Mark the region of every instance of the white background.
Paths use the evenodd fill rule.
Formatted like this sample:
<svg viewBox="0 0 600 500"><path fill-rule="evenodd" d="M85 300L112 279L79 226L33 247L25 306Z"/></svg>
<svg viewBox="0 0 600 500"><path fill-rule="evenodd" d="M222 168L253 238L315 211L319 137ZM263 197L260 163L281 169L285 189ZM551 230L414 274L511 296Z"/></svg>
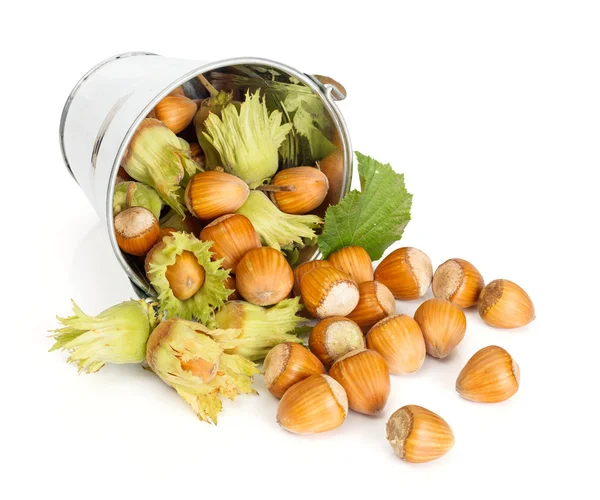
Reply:
<svg viewBox="0 0 600 500"><path fill-rule="evenodd" d="M598 189L600 118L600 19L597 1L461 1L363 2L353 8L349 2L137 2L26 2L4 7L0 49L2 53L0 190L3 214L0 278L4 314L0 337L2 498L251 498L334 498L358 495L369 498L525 498L568 493L571 498L597 498L598 372ZM532 325L515 331L493 330L469 310L467 337L447 361L428 360L414 376L394 377L388 406L380 419L351 414L339 430L312 437L296 437L275 424L276 402L256 379L261 396L245 396L226 403L217 428L200 422L174 392L138 366L108 367L93 376L79 375L63 353L48 354L47 330L56 326L54 315L68 315L72 297L90 314L133 296L128 282L112 256L105 233L90 205L63 166L57 136L63 102L80 76L105 57L130 50L144 50L181 58L214 59L246 55L276 59L307 72L331 75L347 86L348 98L341 105L356 149L395 166L414 195L413 216L401 244L424 249L436 265L453 256L471 260L488 280L511 278L530 292L538 312ZM455 430L456 446L447 456L431 464L411 465L396 459L384 436L387 417L403 404L419 404L441 414ZM515 397L504 403L489 406L465 402L453 391L456 375L473 352L491 343L505 347L521 365L522 385ZM412 315L419 302L398 303L398 310Z"/></svg>

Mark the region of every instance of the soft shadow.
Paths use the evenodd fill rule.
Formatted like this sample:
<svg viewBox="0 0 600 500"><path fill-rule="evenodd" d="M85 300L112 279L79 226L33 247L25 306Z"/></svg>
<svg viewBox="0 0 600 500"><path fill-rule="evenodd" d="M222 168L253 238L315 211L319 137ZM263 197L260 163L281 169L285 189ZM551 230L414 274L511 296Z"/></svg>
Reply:
<svg viewBox="0 0 600 500"><path fill-rule="evenodd" d="M76 249L69 277L74 300L91 308L96 304L100 307L105 307L130 297L135 298L135 294L125 273L118 262L113 252L108 236L106 226L99 220L82 239Z"/></svg>

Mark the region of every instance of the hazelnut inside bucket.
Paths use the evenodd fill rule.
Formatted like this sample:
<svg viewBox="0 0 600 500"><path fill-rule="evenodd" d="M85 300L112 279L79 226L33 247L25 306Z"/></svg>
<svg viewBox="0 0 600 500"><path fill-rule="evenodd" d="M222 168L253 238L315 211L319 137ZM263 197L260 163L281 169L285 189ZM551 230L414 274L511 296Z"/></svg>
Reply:
<svg viewBox="0 0 600 500"><path fill-rule="evenodd" d="M310 213L322 216L329 205L338 203L350 189L353 157L350 139L344 120L335 103L347 97L343 86L328 77L306 74L279 62L258 58L235 58L212 62L175 59L144 52L135 52L117 55L102 62L90 70L76 85L66 101L60 123L60 145L66 166L106 225L110 242L116 257L140 297L147 297L155 294L144 273L143 260L126 254L120 250L115 237L113 206L113 195L121 163L131 139L142 122L168 94L181 95L182 90L189 99L200 100L210 96L197 77L203 75L210 79L217 75L223 79L242 77L252 80L252 86L262 90L274 78L299 84L318 97L323 106L333 142L337 148L336 162L324 162L320 165L329 182L329 190L322 204ZM316 246L305 246L299 253L297 264L311 260L319 254ZM181 117L174 116L174 124Z"/></svg>

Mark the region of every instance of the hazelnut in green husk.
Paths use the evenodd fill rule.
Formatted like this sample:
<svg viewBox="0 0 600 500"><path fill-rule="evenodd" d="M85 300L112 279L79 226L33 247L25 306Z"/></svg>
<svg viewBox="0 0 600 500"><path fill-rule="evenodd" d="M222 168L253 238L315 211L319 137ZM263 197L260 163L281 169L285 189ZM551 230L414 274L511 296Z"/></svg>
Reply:
<svg viewBox="0 0 600 500"><path fill-rule="evenodd" d="M121 163L126 172L134 179L154 188L163 200L167 204L179 214L184 215L182 182L193 175L200 167L192 160L189 145L180 139L161 121L151 118L146 118L141 123L130 142Z"/></svg>
<svg viewBox="0 0 600 500"><path fill-rule="evenodd" d="M242 301L229 301L217 312L208 324L211 328L220 329L208 334L216 340L227 353L238 354L253 361L263 359L274 346L284 342L291 342L302 343L295 333L296 329L307 320L296 315L303 307L299 302L299 297L292 299L285 299L269 309Z"/></svg>
<svg viewBox="0 0 600 500"><path fill-rule="evenodd" d="M282 248L302 248L307 240L313 240L316 236L314 229L320 226L323 222L321 218L315 215L298 215L286 214L278 209L262 191L251 191L245 203L235 212L248 218L265 246L270 246L278 250Z"/></svg>
<svg viewBox="0 0 600 500"><path fill-rule="evenodd" d="M194 318L204 323L208 320L214 310L220 308L231 293L224 283L230 272L221 268L221 260L211 261L212 253L210 249L212 242L202 242L190 233L175 232L165 237L148 252L145 262L145 268L147 276L157 293L160 306L159 312L165 312L167 318L179 317L190 320Z"/></svg>
<svg viewBox="0 0 600 500"><path fill-rule="evenodd" d="M205 123L210 114L220 117L223 109L230 104L239 107L240 103L232 100L232 93L215 89L201 74L198 78L209 92L211 96L201 101L193 121L199 145L204 155L204 168L207 170L214 170L221 165L221 160L218 152L212 144L210 140L205 137L206 129Z"/></svg>
<svg viewBox="0 0 600 500"><path fill-rule="evenodd" d="M52 336L56 341L50 351L59 349L69 351L70 355L66 362L77 364L79 372L92 373L97 372L107 363L121 364L136 363L142 363L145 357L147 340L156 323L154 304L150 304L142 300L131 300L111 307L94 317L86 314L73 302L73 309L74 315L66 318L56 318L65 327L55 330Z"/></svg>
<svg viewBox="0 0 600 500"><path fill-rule="evenodd" d="M253 363L239 355L226 354L215 340L209 336L211 332L201 324L176 318L162 322L151 334L147 345L146 360L151 369L168 385L174 388L177 392L194 410L201 420L216 424L218 415L222 407L221 396L233 399L241 394L257 393L252 386L252 377L260 372Z"/></svg>
<svg viewBox="0 0 600 500"><path fill-rule="evenodd" d="M127 208L137 206L145 207L159 220L162 207L162 200L156 191L152 188L144 184L132 181L127 181L116 184L113 199L113 217Z"/></svg>

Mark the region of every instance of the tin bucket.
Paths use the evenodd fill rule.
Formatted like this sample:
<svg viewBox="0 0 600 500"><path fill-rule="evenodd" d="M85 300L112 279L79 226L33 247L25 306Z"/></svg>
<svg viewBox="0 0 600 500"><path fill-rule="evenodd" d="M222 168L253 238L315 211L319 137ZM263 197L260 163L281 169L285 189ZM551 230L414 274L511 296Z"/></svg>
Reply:
<svg viewBox="0 0 600 500"><path fill-rule="evenodd" d="M219 72L225 75L247 70L268 75L283 75L300 82L320 98L342 151L341 172L327 172L330 182L330 191L327 201L331 204L338 203L350 189L353 157L349 135L343 118L334 101L345 99L345 90L340 84L327 77L305 74L278 62L257 58L236 58L212 62L175 59L144 52L131 52L109 58L91 69L76 85L65 103L60 124L60 145L65 164L106 226L114 254L140 297L156 296L139 262L120 251L116 241L113 223L113 193L121 160L132 137L139 125L159 101L182 84L187 96L193 98L203 98L209 96L194 77ZM300 261L307 261L319 255L317 247L307 247L301 252Z"/></svg>

